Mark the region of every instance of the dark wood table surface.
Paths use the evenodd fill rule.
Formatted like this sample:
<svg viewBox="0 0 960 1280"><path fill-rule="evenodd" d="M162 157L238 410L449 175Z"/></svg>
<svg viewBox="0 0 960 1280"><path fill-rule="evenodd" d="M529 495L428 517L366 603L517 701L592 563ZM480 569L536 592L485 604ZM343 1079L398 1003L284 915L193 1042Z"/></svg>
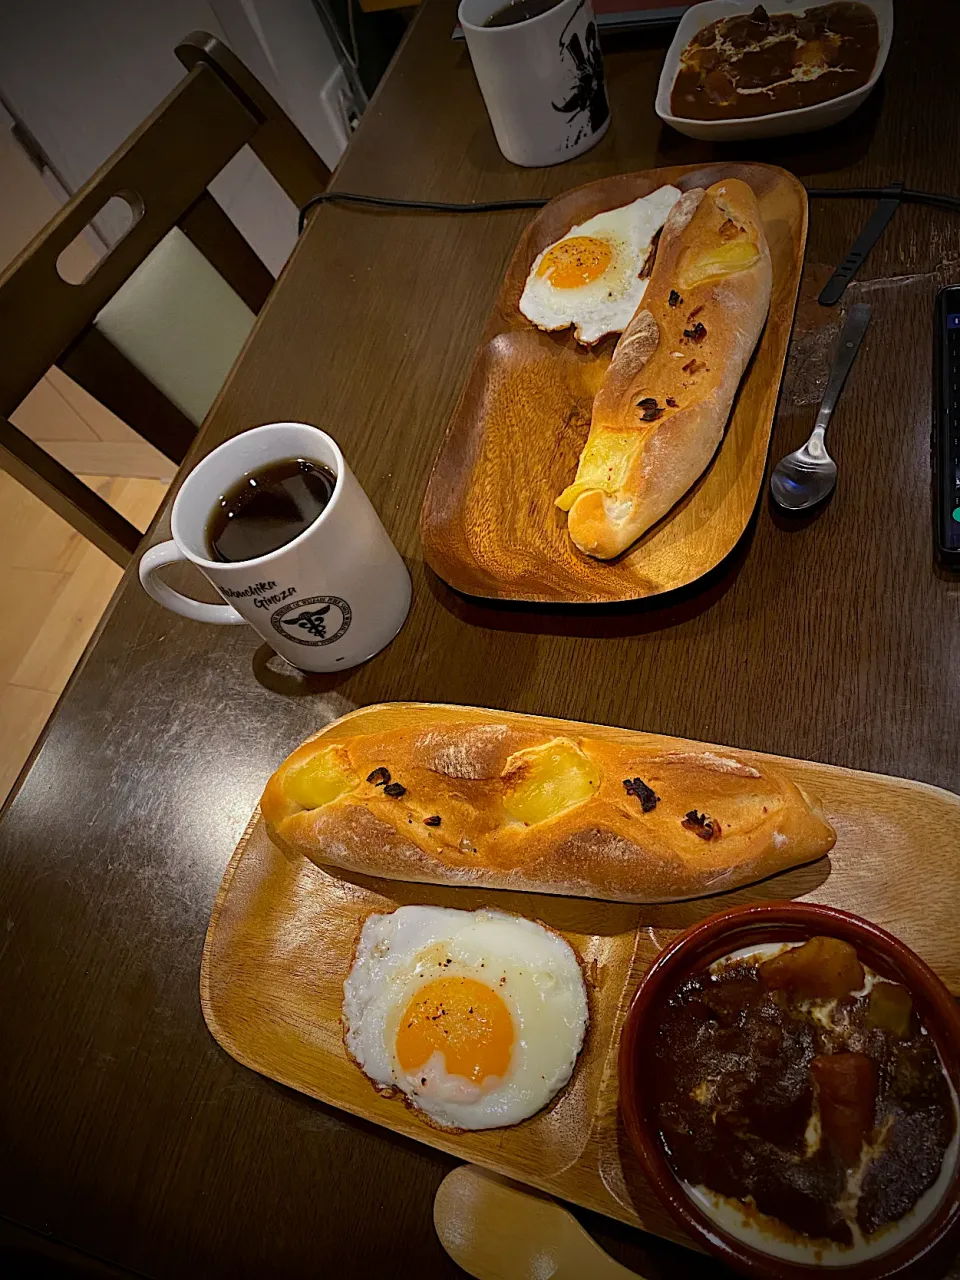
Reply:
<svg viewBox="0 0 960 1280"><path fill-rule="evenodd" d="M397 698L463 702L617 724L898 774L960 790L958 583L933 566L929 460L931 311L935 290L959 273L960 218L920 207L902 207L847 297L870 300L875 318L836 415L830 444L841 470L836 498L815 521L793 526L773 516L765 496L737 554L705 584L659 606L580 613L500 608L459 599L423 567L416 522L428 471L510 253L530 213L439 216L324 207L311 220L206 426L193 457L252 424L289 418L315 423L334 434L411 567L415 605L397 641L364 668L330 678L283 674L248 629L208 627L178 618L147 599L130 571L2 822L0 845L0 1241L56 1259L87 1253L152 1277L442 1276L459 1274L432 1231L432 1195L452 1160L297 1095L241 1067L217 1047L201 1020L197 981L204 931L222 872L274 765L311 730L356 705ZM717 157L780 162L812 185L875 185L899 178L914 188L950 189L958 171L954 55L935 0L903 4L881 88L849 122L821 135L711 148L661 128L651 109L665 41L651 35L610 40L606 59L614 125L597 149L557 169L519 170L499 156L464 47L449 41L454 3L432 0L422 10L333 180L344 190L462 201L551 194L606 174ZM795 342L771 447L776 459L808 434L826 353L816 334ZM719 1275L698 1255L601 1219L585 1218L606 1247L650 1278ZM870 204L811 201L807 279L845 255ZM836 334L833 312L819 338Z"/></svg>

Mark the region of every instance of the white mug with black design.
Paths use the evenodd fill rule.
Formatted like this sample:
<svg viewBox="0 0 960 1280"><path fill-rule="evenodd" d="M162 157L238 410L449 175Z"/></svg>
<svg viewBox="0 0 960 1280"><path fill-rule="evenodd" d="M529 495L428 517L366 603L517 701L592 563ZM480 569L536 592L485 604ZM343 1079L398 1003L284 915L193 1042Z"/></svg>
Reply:
<svg viewBox="0 0 960 1280"><path fill-rule="evenodd" d="M522 166L549 166L580 155L604 137L610 120L598 34L591 0L513 0L461 0L458 15L499 148L507 159ZM517 21L523 13L535 14Z"/></svg>
<svg viewBox="0 0 960 1280"><path fill-rule="evenodd" d="M306 671L329 672L351 668L376 654L393 639L407 616L411 598L411 577L376 513L332 438L313 426L299 423L274 423L249 430L214 449L185 477L171 511L172 540L149 549L139 561L141 584L157 602L190 619L221 624L249 623L285 660ZM209 536L210 520L224 494L251 473L289 459L305 459L328 469L335 479L330 499L313 522L284 546L254 559L226 562L214 558ZM197 602L162 582L157 571L176 560L194 564L228 603L221 605Z"/></svg>

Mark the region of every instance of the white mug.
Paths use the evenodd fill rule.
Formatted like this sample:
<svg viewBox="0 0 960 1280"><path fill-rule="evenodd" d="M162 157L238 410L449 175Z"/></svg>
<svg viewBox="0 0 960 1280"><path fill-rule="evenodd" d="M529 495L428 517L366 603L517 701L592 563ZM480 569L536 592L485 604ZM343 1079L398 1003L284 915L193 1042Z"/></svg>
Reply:
<svg viewBox="0 0 960 1280"><path fill-rule="evenodd" d="M326 672L350 668L373 656L393 639L407 616L411 598L410 576L373 507L344 460L336 443L320 429L300 423L275 423L251 429L225 442L204 458L185 479L175 499L171 515L172 540L149 549L140 560L139 573L143 587L157 602L190 619L223 624L249 623L273 649L293 665L307 671ZM210 558L207 525L223 494L247 474L270 463L301 457L327 466L337 477L330 501L313 523L287 544L266 555L240 562L221 562ZM186 560L196 566L229 603L222 606L189 599L162 582L156 572L167 563Z"/></svg>
<svg viewBox="0 0 960 1280"><path fill-rule="evenodd" d="M564 0L538 16L510 25L489 28L483 24L506 4L506 0L461 0L458 13L475 71L500 150L507 159L522 166L548 166L575 157L592 147L606 133L610 118L605 89L602 58L591 0Z"/></svg>

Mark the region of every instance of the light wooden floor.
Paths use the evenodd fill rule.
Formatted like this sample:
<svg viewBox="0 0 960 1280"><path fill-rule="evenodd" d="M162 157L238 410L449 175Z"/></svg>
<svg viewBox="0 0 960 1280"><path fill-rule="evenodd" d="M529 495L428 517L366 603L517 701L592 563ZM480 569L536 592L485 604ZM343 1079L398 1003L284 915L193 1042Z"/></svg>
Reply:
<svg viewBox="0 0 960 1280"><path fill-rule="evenodd" d="M0 621L0 803L5 799L102 615L120 579L121 569L9 476L0 471L0 597L4 605ZM122 477L82 477L139 529L146 529L167 491L165 480Z"/></svg>

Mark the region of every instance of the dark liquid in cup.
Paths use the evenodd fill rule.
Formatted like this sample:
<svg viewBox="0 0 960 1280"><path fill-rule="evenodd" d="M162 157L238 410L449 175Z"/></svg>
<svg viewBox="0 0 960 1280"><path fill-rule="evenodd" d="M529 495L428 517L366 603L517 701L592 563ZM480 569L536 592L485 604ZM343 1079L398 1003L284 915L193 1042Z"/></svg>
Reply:
<svg viewBox="0 0 960 1280"><path fill-rule="evenodd" d="M486 27L502 27L516 24L541 15L556 7L563 0L512 0L487 18L483 24Z"/></svg>
<svg viewBox="0 0 960 1280"><path fill-rule="evenodd" d="M299 458L291 458L269 464L246 475L222 495L207 524L206 536L212 558L224 562L240 562L260 557L285 546L311 525L323 511L331 498L336 482L335 474L324 465Z"/></svg>

